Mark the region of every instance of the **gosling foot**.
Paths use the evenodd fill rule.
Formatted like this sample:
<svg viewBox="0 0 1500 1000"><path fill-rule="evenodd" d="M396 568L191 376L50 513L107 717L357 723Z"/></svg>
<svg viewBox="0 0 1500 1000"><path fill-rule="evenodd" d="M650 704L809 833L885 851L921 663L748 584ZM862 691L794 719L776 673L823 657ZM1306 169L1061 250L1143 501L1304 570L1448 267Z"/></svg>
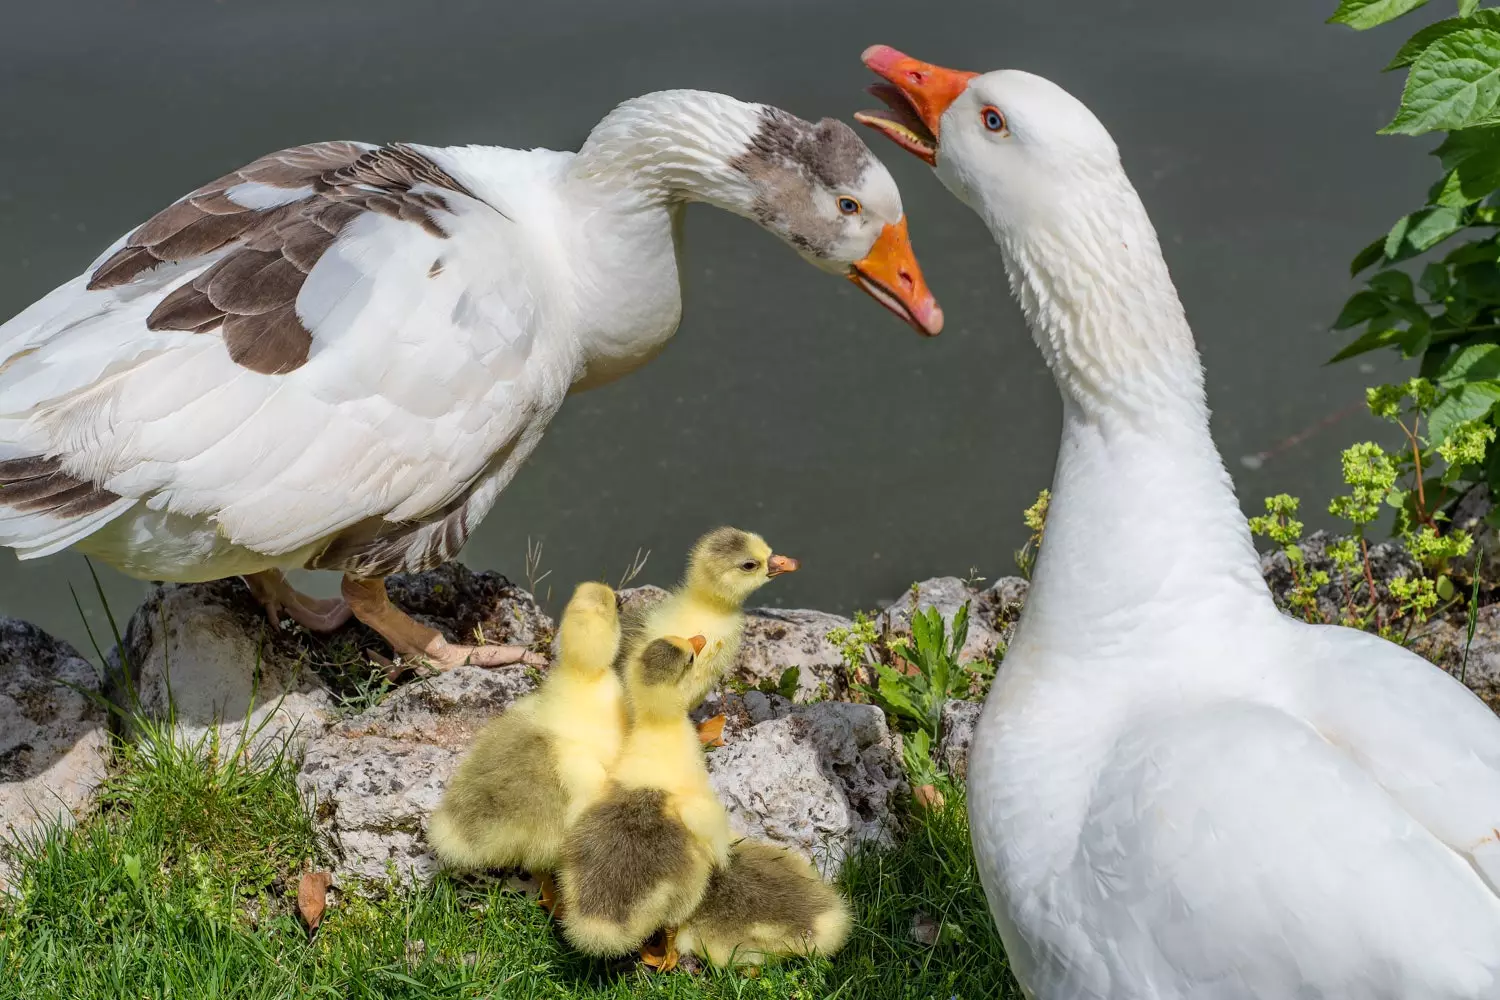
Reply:
<svg viewBox="0 0 1500 1000"><path fill-rule="evenodd" d="M697 727L698 738L703 745L711 747L722 747L726 745L722 735L726 722L725 714L719 714L700 723Z"/></svg>
<svg viewBox="0 0 1500 1000"><path fill-rule="evenodd" d="M644 964L660 972L669 972L677 968L680 958L675 944L676 928L665 928L641 947L641 959Z"/></svg>

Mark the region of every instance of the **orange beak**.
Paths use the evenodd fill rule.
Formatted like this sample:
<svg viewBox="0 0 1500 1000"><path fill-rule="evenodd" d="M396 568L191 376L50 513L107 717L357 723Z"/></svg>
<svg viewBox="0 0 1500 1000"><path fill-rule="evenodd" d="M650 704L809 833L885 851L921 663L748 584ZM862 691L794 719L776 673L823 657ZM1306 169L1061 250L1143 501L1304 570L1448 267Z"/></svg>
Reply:
<svg viewBox="0 0 1500 1000"><path fill-rule="evenodd" d="M700 655L706 644L706 639L702 634L693 636L687 640L692 649L695 656Z"/></svg>
<svg viewBox="0 0 1500 1000"><path fill-rule="evenodd" d="M767 577L774 577L786 573L796 572L800 565L797 559L784 555L774 554L767 560Z"/></svg>
<svg viewBox="0 0 1500 1000"><path fill-rule="evenodd" d="M944 68L915 59L886 45L874 45L864 51L862 58L863 64L889 82L872 86L869 91L888 105L890 112L860 112L855 115L856 120L885 134L899 145L935 166L939 142L942 115L978 74Z"/></svg>
<svg viewBox="0 0 1500 1000"><path fill-rule="evenodd" d="M852 265L847 275L849 279L923 335L935 336L942 330L944 314L927 286L911 246L905 217L898 222L885 225L874 245L864 258Z"/></svg>

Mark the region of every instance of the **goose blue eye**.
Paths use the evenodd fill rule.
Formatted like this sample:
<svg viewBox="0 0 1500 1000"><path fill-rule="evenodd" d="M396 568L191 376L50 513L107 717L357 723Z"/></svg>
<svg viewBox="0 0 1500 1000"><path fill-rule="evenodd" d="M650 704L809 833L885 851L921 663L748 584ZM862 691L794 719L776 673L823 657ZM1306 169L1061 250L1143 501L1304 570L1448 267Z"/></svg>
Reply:
<svg viewBox="0 0 1500 1000"><path fill-rule="evenodd" d="M861 207L858 201L851 197L845 196L839 198L837 203L840 211L846 215L852 215L857 214L861 211Z"/></svg>
<svg viewBox="0 0 1500 1000"><path fill-rule="evenodd" d="M985 127L992 132L1000 132L1006 129L1005 117L995 107L985 107L981 113L982 120Z"/></svg>

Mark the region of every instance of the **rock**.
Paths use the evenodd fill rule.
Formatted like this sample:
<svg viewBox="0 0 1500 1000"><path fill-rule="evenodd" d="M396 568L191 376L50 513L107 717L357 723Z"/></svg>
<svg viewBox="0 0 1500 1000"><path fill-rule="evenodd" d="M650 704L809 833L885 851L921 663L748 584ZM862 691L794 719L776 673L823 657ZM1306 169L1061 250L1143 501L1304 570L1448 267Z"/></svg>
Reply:
<svg viewBox="0 0 1500 1000"><path fill-rule="evenodd" d="M848 693L849 679L839 648L825 638L832 629L852 626L850 619L814 610L753 609L747 613L744 639L735 666L730 670L729 679L745 687L755 688L765 682L776 686L786 668L799 668L795 700L800 702L843 697Z"/></svg>
<svg viewBox="0 0 1500 1000"><path fill-rule="evenodd" d="M314 820L339 877L385 882L390 874L402 885L429 881L441 866L424 841L426 822L440 801L447 782L478 729L520 697L534 689L538 678L532 669L517 665L496 668L462 667L402 686L374 708L339 723L308 745L298 779L299 790L310 799Z"/></svg>
<svg viewBox="0 0 1500 1000"><path fill-rule="evenodd" d="M101 683L97 670L68 644L27 623L0 616L0 890L6 883L5 841L32 836L54 821L71 823L90 807L94 792L105 777L108 748L108 712L94 699L100 695Z"/></svg>
<svg viewBox="0 0 1500 1000"><path fill-rule="evenodd" d="M848 693L849 681L845 665L837 647L825 638L830 630L852 625L849 619L818 611L762 608L747 610L744 637L736 662L725 675L726 686L753 689L764 683L777 684L786 668L798 667L796 700L803 701L841 697ZM648 585L619 591L621 610L644 608L668 597L668 590Z"/></svg>
<svg viewBox="0 0 1500 1000"><path fill-rule="evenodd" d="M710 779L729 813L734 832L779 843L803 853L829 878L834 876L851 850L862 844L892 845L897 825L894 801L906 790L897 742L889 731L883 714L876 706L834 702L790 706L785 699L752 692L742 699L731 697L723 707L732 724L726 727L726 745L708 756ZM751 720L765 713L772 717L756 722Z"/></svg>
<svg viewBox="0 0 1500 1000"><path fill-rule="evenodd" d="M130 720L137 714L160 720L175 712L175 740L190 747L206 740L217 726L220 754L238 753L242 742L249 754L278 747L289 739L295 747L320 734L333 720L333 700L323 684L304 664L299 648L274 629L239 578L202 584L159 586L129 620L120 650L114 651L110 699L127 713L126 735L134 734Z"/></svg>
<svg viewBox="0 0 1500 1000"><path fill-rule="evenodd" d="M938 757L951 776L960 781L966 780L968 759L974 731L982 708L981 702L961 700L950 700L943 707L940 723L940 735L937 750Z"/></svg>
<svg viewBox="0 0 1500 1000"><path fill-rule="evenodd" d="M889 605L884 612L890 636L911 636L910 620L913 610L938 609L948 626L965 601L970 604L968 634L960 653L960 662L985 661L993 659L997 649L1002 649L1009 640L1029 587L1026 580L1016 577L1005 577L983 590L971 587L958 577L941 577L922 581Z"/></svg>
<svg viewBox="0 0 1500 1000"><path fill-rule="evenodd" d="M1480 608L1476 616L1474 636L1469 648L1467 664L1463 663L1467 631L1466 612L1429 622L1413 640L1411 648L1454 676L1460 678L1493 709L1500 713L1500 604Z"/></svg>
<svg viewBox="0 0 1500 1000"><path fill-rule="evenodd" d="M241 580L235 578L211 583L158 587L131 619L123 642L130 675L116 668L110 693L121 707L137 703L148 717L165 718L169 690L177 712L179 739L197 742L220 720L220 746L232 748L247 731L252 749L273 746L294 733L297 747L321 734L335 719L337 698L363 696L374 668L364 652L391 653L382 638L356 620L327 635L314 635L288 621L274 629ZM496 572L475 572L453 562L430 572L392 576L386 581L393 603L454 641L527 645L540 650L552 644L554 625L528 593Z"/></svg>
<svg viewBox="0 0 1500 1000"><path fill-rule="evenodd" d="M459 563L449 563L426 573L393 575L387 581L388 594L393 602L412 616L441 631L451 640L468 644L476 643L478 637L491 644L527 645L539 651L549 649L554 636L554 623L541 609L531 594L495 571L475 572Z"/></svg>

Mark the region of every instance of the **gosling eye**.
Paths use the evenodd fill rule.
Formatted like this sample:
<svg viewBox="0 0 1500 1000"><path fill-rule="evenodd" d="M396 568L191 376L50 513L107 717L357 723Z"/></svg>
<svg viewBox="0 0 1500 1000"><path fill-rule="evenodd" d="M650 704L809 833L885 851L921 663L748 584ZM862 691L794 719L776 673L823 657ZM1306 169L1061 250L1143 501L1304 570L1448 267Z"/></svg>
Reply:
<svg viewBox="0 0 1500 1000"><path fill-rule="evenodd" d="M992 106L986 106L981 111L981 119L986 129L992 132L1001 133L1006 132L1006 120L1002 113L996 108Z"/></svg>
<svg viewBox="0 0 1500 1000"><path fill-rule="evenodd" d="M747 572L751 572L757 569L759 564L756 560L747 560L740 565L741 569Z"/></svg>
<svg viewBox="0 0 1500 1000"><path fill-rule="evenodd" d="M842 214L851 216L861 213L861 205L857 200L849 196L840 196L837 203L839 209Z"/></svg>

